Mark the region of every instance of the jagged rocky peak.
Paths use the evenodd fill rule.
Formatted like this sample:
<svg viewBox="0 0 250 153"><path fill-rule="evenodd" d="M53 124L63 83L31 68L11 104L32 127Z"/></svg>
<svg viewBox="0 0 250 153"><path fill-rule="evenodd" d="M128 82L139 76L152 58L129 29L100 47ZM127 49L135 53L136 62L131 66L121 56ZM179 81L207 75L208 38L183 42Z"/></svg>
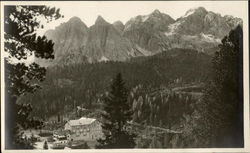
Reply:
<svg viewBox="0 0 250 153"><path fill-rule="evenodd" d="M79 41L82 39L86 40L86 36L88 32L88 28L86 24L78 17L75 16L75 17L70 18L68 21L63 23L58 26L53 30L49 30L45 32L45 36L46 36L50 39L52 39L57 45L57 42L61 44L65 44L65 41L69 40L70 41L74 38Z"/></svg>
<svg viewBox="0 0 250 153"><path fill-rule="evenodd" d="M180 18L184 18L194 14L204 15L208 13L207 10L203 7L198 7L190 9L185 13L185 15Z"/></svg>
<svg viewBox="0 0 250 153"><path fill-rule="evenodd" d="M227 21L229 25L234 26L239 25L243 26L243 20L240 18L234 17L230 15L225 15L223 18Z"/></svg>
<svg viewBox="0 0 250 153"><path fill-rule="evenodd" d="M77 22L82 22L82 21L79 17L73 16L75 17L70 18L68 22L74 22L72 23Z"/></svg>
<svg viewBox="0 0 250 153"><path fill-rule="evenodd" d="M151 13L147 15L139 15L135 17L130 19L125 25L125 31L131 30L131 27L133 30L134 25L136 28L140 28L136 26L143 26L144 28L144 24L149 24L151 27L153 24L153 28L158 28L160 25L160 27L165 26L174 22L175 20L170 16L166 14L161 12L157 9Z"/></svg>
<svg viewBox="0 0 250 153"><path fill-rule="evenodd" d="M94 25L88 28L79 17L72 17L66 22L60 25L53 30L49 30L44 34L55 43L54 47L55 53L55 63L60 64L70 64L76 61L76 63L80 63L86 59L94 62L111 60L120 61L124 61L132 57L146 55L151 55L173 48L188 48L202 50L206 52L214 49L225 35L232 29L239 24L242 25L242 19L227 15L223 16L217 13L209 11L202 7L198 7L189 10L181 17L175 20L167 14L161 12L157 9L146 15L139 15L130 19L125 25L121 21L117 21L111 24L106 21L101 15L97 17Z"/></svg>
<svg viewBox="0 0 250 153"><path fill-rule="evenodd" d="M123 36L127 37L129 39L134 43L142 50L142 49L150 52L150 51L155 53L159 51L160 45L159 45L162 38L162 36L160 33L161 31L165 31L168 29L168 25L174 23L175 20L168 15L164 13L162 13L158 10L157 9L147 15L139 15L135 17L130 19L125 25L124 31L123 32Z"/></svg>
<svg viewBox="0 0 250 153"><path fill-rule="evenodd" d="M63 23L57 27L56 26L56 30L58 28L62 28L66 26L75 27L80 26L81 28L88 29L87 25L78 17L74 16L75 17L71 17L67 22Z"/></svg>
<svg viewBox="0 0 250 153"><path fill-rule="evenodd" d="M207 10L203 7L196 7L198 8L193 8L193 10L195 10L197 12L207 12Z"/></svg>
<svg viewBox="0 0 250 153"><path fill-rule="evenodd" d="M112 24L118 32L122 33L125 27L125 26L121 21L117 21Z"/></svg>
<svg viewBox="0 0 250 153"><path fill-rule="evenodd" d="M154 15L158 15L162 13L157 9L156 9L150 14Z"/></svg>
<svg viewBox="0 0 250 153"><path fill-rule="evenodd" d="M54 50L55 58L51 64L50 62L51 65L58 64L58 65L63 64L77 63L81 63L81 61L83 61L84 56L82 53L87 41L88 33L89 30L85 23L78 17L73 17L68 20L68 21L63 23L58 26L53 30L49 30L45 32L45 36L54 42ZM40 61L41 64L43 64L43 61Z"/></svg>
<svg viewBox="0 0 250 153"><path fill-rule="evenodd" d="M148 14L149 18L153 18L155 20L155 19L160 20L167 23L168 24L169 23L173 23L175 21L172 17L167 14L161 12L157 9L155 10L150 14L149 15ZM154 21L157 22L158 22L158 21Z"/></svg>
<svg viewBox="0 0 250 153"><path fill-rule="evenodd" d="M154 10L153 12L147 16L149 16L149 20L150 19L157 23L157 22L161 22L161 24L169 24L175 22L175 20L170 16L169 15L159 11L158 9Z"/></svg>
<svg viewBox="0 0 250 153"><path fill-rule="evenodd" d="M169 15L159 11L158 9L155 9L152 13L148 15L149 19L150 17L153 18L157 18L163 20L168 20L170 22L174 22L174 19L170 16Z"/></svg>
<svg viewBox="0 0 250 153"><path fill-rule="evenodd" d="M195 7L197 8L193 8L188 11L188 12L191 11L191 12L194 11L192 12L203 13L207 13L207 10L203 7Z"/></svg>
<svg viewBox="0 0 250 153"><path fill-rule="evenodd" d="M135 50L133 46L129 40L122 36L122 34L116 29L114 25L107 22L100 16L98 16L94 25L90 27L88 35L87 45L84 49L84 54L88 59L90 62L107 61L107 60L114 61L124 61L129 58L131 58L129 54ZM124 24L119 24L119 21L115 24L122 25Z"/></svg>
<svg viewBox="0 0 250 153"><path fill-rule="evenodd" d="M108 22L104 20L104 18L103 17L99 15L96 20L95 23L97 25L108 24Z"/></svg>
<svg viewBox="0 0 250 153"><path fill-rule="evenodd" d="M116 20L113 24L113 25L124 26L124 25L119 19L117 22Z"/></svg>
<svg viewBox="0 0 250 153"><path fill-rule="evenodd" d="M222 18L220 14L217 14L213 12L209 11L204 18L204 22L208 24L213 22L217 20L221 20L221 18Z"/></svg>

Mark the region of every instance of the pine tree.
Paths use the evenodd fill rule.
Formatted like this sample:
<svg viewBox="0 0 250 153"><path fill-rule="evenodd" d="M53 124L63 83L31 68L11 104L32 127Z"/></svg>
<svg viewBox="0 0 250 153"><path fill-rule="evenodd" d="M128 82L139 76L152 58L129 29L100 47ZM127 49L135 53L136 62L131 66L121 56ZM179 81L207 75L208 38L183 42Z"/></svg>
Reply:
<svg viewBox="0 0 250 153"><path fill-rule="evenodd" d="M128 92L122 79L122 77L120 73L118 73L111 86L111 90L108 95L109 96L105 97L104 102L105 106L104 107L105 113L102 115L105 121L104 122L102 126L105 137L104 139L100 139L98 140L99 144L96 148L133 148L135 145L135 134L131 133L131 131L126 131L127 122L131 120L132 118L132 112L128 103Z"/></svg>
<svg viewBox="0 0 250 153"><path fill-rule="evenodd" d="M34 93L39 87L38 82L43 81L45 78L46 69L34 62L30 64L22 62L32 55L38 58L52 59L54 58L53 51L53 45L52 41L46 39L46 37L37 36L36 30L44 26L40 24L39 19L45 18L48 22L54 19L57 19L61 17L59 9L51 8L44 6L18 6L10 5L8 6L4 6L4 51L8 56L4 58L5 99L5 130L5 145L6 149L28 149L33 148L32 144L29 145L26 140L22 138L22 134L19 130L31 127L34 128L41 126L41 122L30 119L29 115L32 110L31 105L25 105L17 104L17 99L27 93Z"/></svg>
<svg viewBox="0 0 250 153"><path fill-rule="evenodd" d="M214 75L211 81L207 85L205 93L203 100L204 101L201 112L202 112L202 121L201 125L205 125L203 129L200 130L204 133L203 137L210 140L209 144L213 147L243 147L243 32L241 26L238 26L230 32L229 35L224 37L220 46L220 50L216 52L215 56L213 60L213 69Z"/></svg>

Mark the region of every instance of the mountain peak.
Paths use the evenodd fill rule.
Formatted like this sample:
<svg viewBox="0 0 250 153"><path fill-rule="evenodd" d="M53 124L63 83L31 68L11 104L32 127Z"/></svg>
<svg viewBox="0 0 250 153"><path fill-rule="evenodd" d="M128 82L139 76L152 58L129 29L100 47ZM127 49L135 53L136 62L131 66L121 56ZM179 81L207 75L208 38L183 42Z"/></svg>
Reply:
<svg viewBox="0 0 250 153"><path fill-rule="evenodd" d="M156 9L150 14L153 15L161 15L162 13L157 9Z"/></svg>
<svg viewBox="0 0 250 153"><path fill-rule="evenodd" d="M119 21L117 21L112 24L117 31L121 33L124 29L125 27L125 26L122 22L118 20Z"/></svg>
<svg viewBox="0 0 250 153"><path fill-rule="evenodd" d="M207 12L207 10L203 7L198 7L194 10L202 12Z"/></svg>
<svg viewBox="0 0 250 153"><path fill-rule="evenodd" d="M205 13L203 12L207 13L207 10L203 7L195 7L197 8L193 8L187 11L188 12L194 12Z"/></svg>
<svg viewBox="0 0 250 153"><path fill-rule="evenodd" d="M115 25L124 25L119 19L118 21L116 21L112 24Z"/></svg>
<svg viewBox="0 0 250 153"><path fill-rule="evenodd" d="M73 16L75 17L70 18L68 22L82 22L82 21L79 17Z"/></svg>
<svg viewBox="0 0 250 153"><path fill-rule="evenodd" d="M99 15L96 20L95 23L96 24L106 24L107 23L103 18L103 17Z"/></svg>
<svg viewBox="0 0 250 153"><path fill-rule="evenodd" d="M157 9L156 9L151 13L156 14L161 14L161 12Z"/></svg>
<svg viewBox="0 0 250 153"><path fill-rule="evenodd" d="M78 17L74 16L75 17L70 18L68 22L64 23L67 25L78 26L84 27L82 28L87 29L88 28L86 24Z"/></svg>
<svg viewBox="0 0 250 153"><path fill-rule="evenodd" d="M208 13L206 9L203 7L196 7L198 8L193 8L188 10L185 14L185 15L181 17L183 18L195 13L202 14L207 14Z"/></svg>

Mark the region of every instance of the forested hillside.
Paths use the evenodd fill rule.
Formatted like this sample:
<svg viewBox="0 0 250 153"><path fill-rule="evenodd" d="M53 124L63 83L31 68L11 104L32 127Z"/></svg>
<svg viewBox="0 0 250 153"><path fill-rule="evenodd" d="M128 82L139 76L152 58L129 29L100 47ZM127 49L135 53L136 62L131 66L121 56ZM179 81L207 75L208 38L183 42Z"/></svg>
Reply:
<svg viewBox="0 0 250 153"><path fill-rule="evenodd" d="M207 80L210 74L211 57L203 53L194 50L178 49L174 49L149 57L142 57L134 58L129 61L123 62L105 62L89 64L83 64L75 65L51 67L47 68L47 73L46 80L41 84L42 89L32 95L27 95L21 98L19 102L31 103L34 107L33 115L44 117L44 112L47 117L60 113L71 111L77 106L81 106L89 109L94 108L92 109L98 108L102 95L105 94L113 76L119 72L121 72L124 78L126 85L129 90L141 84L145 88L152 90L162 87L167 88L172 88L176 86L182 86L186 84L199 84Z"/></svg>

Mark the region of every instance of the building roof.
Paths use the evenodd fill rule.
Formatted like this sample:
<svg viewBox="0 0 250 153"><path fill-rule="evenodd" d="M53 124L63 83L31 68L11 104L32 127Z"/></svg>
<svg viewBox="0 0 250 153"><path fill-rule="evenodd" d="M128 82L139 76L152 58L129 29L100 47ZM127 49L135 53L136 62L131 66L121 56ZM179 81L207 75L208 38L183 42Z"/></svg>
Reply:
<svg viewBox="0 0 250 153"><path fill-rule="evenodd" d="M69 130L58 130L53 132L55 133L53 134L62 135L60 136L70 134L72 132Z"/></svg>
<svg viewBox="0 0 250 153"><path fill-rule="evenodd" d="M88 125L94 122L96 119L92 118L87 118L83 117L77 120L71 120L67 122L72 126L83 125Z"/></svg>

